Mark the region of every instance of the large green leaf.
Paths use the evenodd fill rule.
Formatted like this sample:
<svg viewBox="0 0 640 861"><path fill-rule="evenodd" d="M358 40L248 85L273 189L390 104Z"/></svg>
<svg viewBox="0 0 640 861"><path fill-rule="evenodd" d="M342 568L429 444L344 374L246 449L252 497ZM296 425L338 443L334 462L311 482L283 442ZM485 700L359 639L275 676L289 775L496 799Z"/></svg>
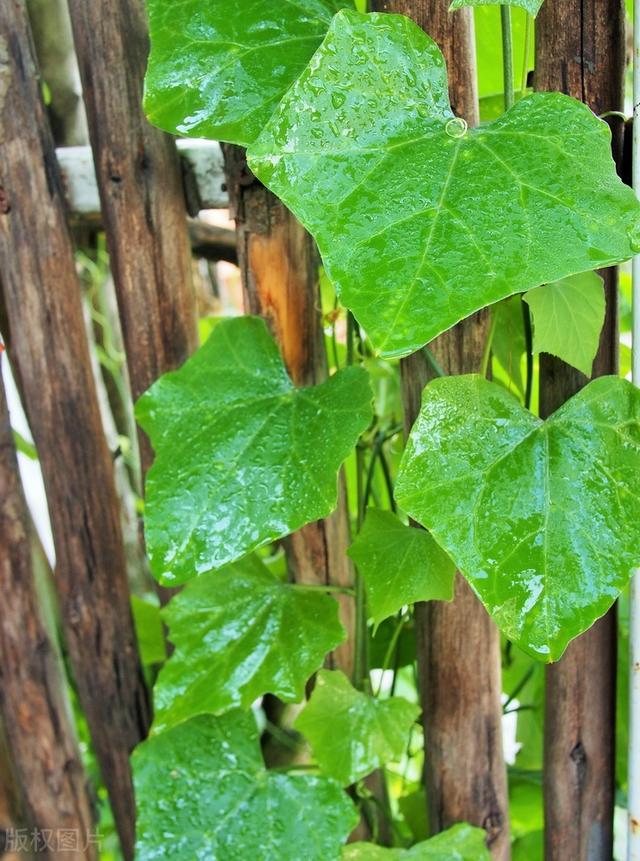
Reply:
<svg viewBox="0 0 640 861"><path fill-rule="evenodd" d="M290 703L303 700L305 682L321 666L324 656L344 639L344 631L338 619L338 604L331 596L277 580L257 557L249 557L218 572L211 572L195 579L173 598L162 614L176 649L160 673L154 689L155 711L154 730L159 731L202 713L219 713L235 706L249 707L258 697L269 692Z"/></svg>
<svg viewBox="0 0 640 861"><path fill-rule="evenodd" d="M152 45L145 84L144 110L152 123L172 133L204 137L246 145L256 137L286 91L302 71L325 35L333 15L341 8L354 6L350 0L285 0L275 3L270 0L229 0L168 2L164 0L147 0Z"/></svg>
<svg viewBox="0 0 640 861"><path fill-rule="evenodd" d="M364 579L369 613L375 625L394 614L403 606L418 601L439 600L452 601L454 589L455 566L433 539L426 531L406 526L391 512L369 509L363 528L347 553L356 563Z"/></svg>
<svg viewBox="0 0 640 861"><path fill-rule="evenodd" d="M486 846L486 831L464 823L461 823L427 840L414 845L411 849L386 848L370 843L353 843L343 848L342 861L490 861L491 856Z"/></svg>
<svg viewBox="0 0 640 861"><path fill-rule="evenodd" d="M345 785L356 782L387 762L400 757L406 748L410 729L419 714L419 708L398 696L381 701L355 689L340 671L322 670L318 674L316 684L310 700L293 725L305 735L323 772Z"/></svg>
<svg viewBox="0 0 640 861"><path fill-rule="evenodd" d="M544 0L453 0L450 5L450 11L464 7L474 7L490 5L510 5L520 7L532 15L536 16Z"/></svg>
<svg viewBox="0 0 640 861"><path fill-rule="evenodd" d="M372 395L366 372L356 367L341 370L320 386L295 389L263 320L247 317L221 321L201 349L179 370L165 375L138 400L135 416L152 441L157 456L146 480L145 529L147 548L154 576L167 586L182 583L198 574L219 567L314 520L327 516L337 504L337 471L370 421Z"/></svg>
<svg viewBox="0 0 640 861"><path fill-rule="evenodd" d="M471 313L502 298L575 273L629 259L640 246L640 204L615 173L608 126L582 104L564 95L541 93L524 98L505 115L489 125L467 131L450 113L445 62L435 43L413 22L401 16L343 11L334 17L329 33L310 64L286 95L249 153L250 167L289 207L317 239L328 274L342 298L367 331L376 349L386 355L407 355Z"/></svg>
<svg viewBox="0 0 640 861"><path fill-rule="evenodd" d="M629 382L608 376L591 382L544 423L525 409L503 389L479 376L441 378L426 386L420 415L411 432L396 486L398 500L405 510L428 529L453 558L505 634L532 655L546 661L558 660L568 643L605 613L628 581L632 568L640 562L640 498L636 489L640 467L640 393Z"/></svg>
<svg viewBox="0 0 640 861"><path fill-rule="evenodd" d="M264 769L255 721L251 712L234 711L220 718L201 716L142 743L133 754L133 769L138 814L136 861L238 861L245 858L254 861L300 861L301 857L314 861L338 861L341 847L357 820L355 808L337 783L319 776L270 773Z"/></svg>
<svg viewBox="0 0 640 861"><path fill-rule="evenodd" d="M586 272L548 284L543 285L528 292L524 298L531 308L533 327L533 349L536 353L547 352L559 357L579 370L587 376L591 375L593 362L599 346L600 336L605 317L606 303L602 278L594 272Z"/></svg>

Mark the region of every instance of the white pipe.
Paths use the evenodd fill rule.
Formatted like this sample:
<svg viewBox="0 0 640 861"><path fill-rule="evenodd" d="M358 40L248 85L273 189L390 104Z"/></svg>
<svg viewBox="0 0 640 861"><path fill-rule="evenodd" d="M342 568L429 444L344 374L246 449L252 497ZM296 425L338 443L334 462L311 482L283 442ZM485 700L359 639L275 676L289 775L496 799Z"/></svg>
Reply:
<svg viewBox="0 0 640 861"><path fill-rule="evenodd" d="M627 861L640 861L640 570L634 573L631 585L630 602L630 697L628 766L628 844ZM633 101L633 186L636 194L640 199L640 2L634 2ZM632 368L632 378L635 385L640 386L640 255L636 255L632 262L633 304L632 345L633 349Z"/></svg>

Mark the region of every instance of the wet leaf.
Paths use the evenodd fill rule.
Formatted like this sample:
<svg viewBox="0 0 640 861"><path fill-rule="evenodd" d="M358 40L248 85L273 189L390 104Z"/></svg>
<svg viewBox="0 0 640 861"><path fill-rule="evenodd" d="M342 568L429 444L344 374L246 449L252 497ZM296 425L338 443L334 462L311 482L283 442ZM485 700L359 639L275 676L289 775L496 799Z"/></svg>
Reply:
<svg viewBox="0 0 640 861"><path fill-rule="evenodd" d="M457 564L505 634L528 653L544 661L558 660L568 643L608 610L640 561L640 498L636 490L640 465L640 392L627 381L605 376L590 383L543 423L500 387L474 375L436 379L424 391L421 411L411 433L396 486L397 500L410 515L426 527Z"/></svg>
<svg viewBox="0 0 640 861"><path fill-rule="evenodd" d="M182 0L178 3L168 3L164 0L147 0L152 49L145 84L144 110L152 123L171 133L209 138L246 145L256 137L288 88L302 71L325 36L332 17L341 7L353 8L353 2L337 0L286 0L276 3L265 0L217 0L208 3L201 0Z"/></svg>
<svg viewBox="0 0 640 861"><path fill-rule="evenodd" d="M299 390L292 385L275 344L262 319L247 317L220 321L202 348L179 370L162 376L137 403L136 418L152 440L157 457L146 479L145 534L152 571L160 583L174 585L235 560L253 550L331 513L337 502L337 471L370 421L372 393L365 370L354 367L341 370L321 385Z"/></svg>
<svg viewBox="0 0 640 861"><path fill-rule="evenodd" d="M357 564L365 583L368 611L375 625L394 614L404 606L418 601L439 600L452 601L454 588L455 566L433 539L426 531L406 526L391 512L369 509L362 531L349 549L348 554Z"/></svg>
<svg viewBox="0 0 640 861"><path fill-rule="evenodd" d="M490 5L507 5L519 7L523 9L535 17L542 5L543 0L453 0L448 8L452 11L464 7L474 7Z"/></svg>
<svg viewBox="0 0 640 861"><path fill-rule="evenodd" d="M486 831L464 823L460 823L441 833L408 849L386 848L369 843L353 843L343 848L342 861L490 861L491 856L486 847Z"/></svg>
<svg viewBox="0 0 640 861"><path fill-rule="evenodd" d="M324 656L344 639L345 633L339 621L337 603L330 595L278 580L257 557L249 557L218 572L211 572L195 579L173 598L162 614L176 649L160 673L154 688L155 714L154 731L160 731L202 713L220 713L236 706L249 708L254 701L265 693L272 693L288 703L304 700L304 684L322 664Z"/></svg>
<svg viewBox="0 0 640 861"><path fill-rule="evenodd" d="M345 305L353 311L379 352L388 355L408 354L481 307L547 282L630 258L640 246L640 204L617 176L612 158L609 128L584 105L562 94L530 94L494 123L469 131L451 113L444 59L434 42L408 18L386 14L365 16L345 10L336 15L324 43L283 100L248 154L252 169L286 204L317 239L328 274Z"/></svg>
<svg viewBox="0 0 640 861"><path fill-rule="evenodd" d="M338 784L321 776L277 774L266 771L260 751L258 733L252 713L234 711L222 717L201 716L142 743L133 754L133 770L138 813L136 861L195 861L237 861L242 858L257 861L300 861L302 846L304 858L310 861L338 861L341 847L358 818L351 802Z"/></svg>
<svg viewBox="0 0 640 861"><path fill-rule="evenodd" d="M343 673L337 671L321 670L318 674L315 687L309 702L295 722L294 727L305 735L323 772L344 785L354 783L387 762L399 758L406 748L410 729L419 714L418 707L399 697L379 700L355 689Z"/></svg>
<svg viewBox="0 0 640 861"><path fill-rule="evenodd" d="M579 370L587 376L591 375L593 362L596 355L605 318L606 305L603 279L594 272L586 272L552 283L543 285L528 292L523 298L531 308L533 327L533 349L535 353L546 352L558 357Z"/></svg>

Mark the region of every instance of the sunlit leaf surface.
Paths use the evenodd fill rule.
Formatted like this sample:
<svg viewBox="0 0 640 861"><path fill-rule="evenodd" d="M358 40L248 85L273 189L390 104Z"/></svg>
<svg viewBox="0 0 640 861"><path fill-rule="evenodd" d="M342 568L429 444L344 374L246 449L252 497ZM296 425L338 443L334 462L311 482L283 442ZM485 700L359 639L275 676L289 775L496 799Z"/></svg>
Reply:
<svg viewBox="0 0 640 861"><path fill-rule="evenodd" d="M531 308L533 327L533 349L535 353L545 352L553 354L575 367L587 376L591 375L593 362L596 355L605 318L606 303L602 278L594 272L586 272L552 283L543 285L528 292L524 298Z"/></svg>
<svg viewBox="0 0 640 861"><path fill-rule="evenodd" d="M513 294L574 274L627 259L640 247L640 204L617 176L612 158L609 128L584 105L564 95L541 93L524 98L501 118L481 128L468 130L450 111L445 63L437 46L415 23L401 16L343 11L336 15L325 41L294 86L289 90L258 140L248 150L251 169L278 195L316 237L330 279L383 355L407 355L478 309Z"/></svg>
<svg viewBox="0 0 640 861"><path fill-rule="evenodd" d="M337 783L321 776L272 773L264 769L255 721L251 712L234 711L222 717L202 716L143 742L133 754L133 769L138 812L136 861L238 861L245 858L254 861L299 861L303 857L312 861L339 861L341 847L358 818L350 800Z"/></svg>
<svg viewBox="0 0 640 861"><path fill-rule="evenodd" d="M474 7L490 5L507 5L516 6L522 8L532 15L536 16L544 0L453 0L450 5L450 11L464 7Z"/></svg>
<svg viewBox="0 0 640 861"><path fill-rule="evenodd" d="M414 426L403 459L396 490L399 503L415 519L428 528L460 568L506 635L532 655L546 661L558 659L570 640L585 630L610 607L640 561L640 499L637 482L640 466L640 392L628 382L611 376L594 380L544 422L528 412L502 388L475 375L437 379L425 388L420 415Z"/></svg>
<svg viewBox="0 0 640 861"><path fill-rule="evenodd" d="M486 831L464 823L460 823L441 833L408 849L386 848L369 843L351 843L343 849L342 861L489 861L491 856L486 846Z"/></svg>
<svg viewBox="0 0 640 861"><path fill-rule="evenodd" d="M449 600L453 599L455 567L449 558L426 531L406 526L391 512L370 509L361 532L347 553L355 561L364 580L369 614L376 625L396 612L405 605L428 600Z"/></svg>
<svg viewBox="0 0 640 861"><path fill-rule="evenodd" d="M254 701L267 692L277 695L281 700L294 702L303 700L305 682L322 664L324 656L344 639L345 634L338 618L338 604L328 595L279 581L257 557L249 557L220 571L205 574L191 582L173 598L162 614L175 650L160 673L154 688L155 713L154 730L158 731L202 713L219 713L235 706L250 707Z"/></svg>
<svg viewBox="0 0 640 861"><path fill-rule="evenodd" d="M343 369L318 387L295 389L263 320L249 317L221 321L201 349L178 370L165 375L142 396L136 407L137 419L152 441L157 457L146 479L145 534L152 571L159 581L171 586L235 560L258 547L283 536L309 522L327 516L337 504L337 471L370 421L372 394L365 370L355 367Z"/></svg>
<svg viewBox="0 0 640 861"><path fill-rule="evenodd" d="M255 138L288 88L302 71L327 32L333 14L343 7L353 8L353 2L338 0L217 0L210 2L199 0L147 0L152 48L145 83L145 111L151 122L172 133L210 138L245 145Z"/></svg>
<svg viewBox="0 0 640 861"><path fill-rule="evenodd" d="M311 699L295 722L295 728L305 735L323 772L344 785L354 783L385 763L401 756L407 746L410 728L419 714L418 707L399 697L380 700L356 690L343 673L338 671L320 670Z"/></svg>

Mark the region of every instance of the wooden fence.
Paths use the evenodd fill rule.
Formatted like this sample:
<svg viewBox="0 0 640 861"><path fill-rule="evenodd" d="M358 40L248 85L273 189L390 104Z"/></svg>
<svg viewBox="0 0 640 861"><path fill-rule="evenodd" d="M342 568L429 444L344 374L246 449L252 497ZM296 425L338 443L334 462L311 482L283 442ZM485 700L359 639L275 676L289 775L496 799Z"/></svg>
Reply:
<svg viewBox="0 0 640 861"><path fill-rule="evenodd" d="M162 373L181 364L197 344L197 305L192 278L192 255L239 262L247 310L267 318L296 384L318 383L328 372L318 298L318 256L313 243L282 205L250 175L241 150L206 142L177 142L147 124L141 109L142 82L148 46L142 0L68 0L91 145L82 144L77 115L67 141L44 104L26 0L3 0L0 7L0 328L29 422L44 476L56 553L55 577L44 576L57 595L62 645L109 797L124 856L133 858L135 816L128 755L150 727L149 693L140 662L131 613L125 549L111 453L106 445L71 237L105 229L133 399ZM64 666L53 629L43 616L32 525L22 493L4 393L0 387L0 577L3 601L0 647L0 826L9 829L21 824L41 830L75 829L89 836L95 827L95 810L64 697ZM419 678L427 752L426 780L431 826L437 830L464 819L486 828L495 859L510 858L507 782L501 740L500 640L496 628L461 577L454 602L417 607ZM545 757L546 857L552 861L609 861L612 857L616 623L614 610L569 648L566 657L547 672ZM564 90L600 112L622 110L624 62L624 0L546 0L537 22L535 88ZM472 125L478 121L471 12L448 13L448 0L374 0L373 8L412 15L438 42L448 61L452 107ZM325 521L309 525L287 541L290 570L300 582L350 584L354 574L345 552L349 542L348 515L343 493L337 511ZM480 367L488 316L482 312L438 339L433 351L448 372L463 373ZM587 381L558 360L543 361L541 373L541 411L548 414ZM608 313L596 373L617 371L616 274L608 271ZM413 422L429 369L420 354L403 361L402 374L406 424ZM237 236L190 219L200 208L232 206ZM352 671L354 613L350 598L343 597L342 615L351 639L331 657L331 664ZM152 460L148 441L139 435L142 476ZM88 839L74 857L95 859L97 846ZM614 123L614 156L620 159L622 125ZM69 858L69 851L49 847L46 857ZM41 14L42 4L33 1L32 14Z"/></svg>

